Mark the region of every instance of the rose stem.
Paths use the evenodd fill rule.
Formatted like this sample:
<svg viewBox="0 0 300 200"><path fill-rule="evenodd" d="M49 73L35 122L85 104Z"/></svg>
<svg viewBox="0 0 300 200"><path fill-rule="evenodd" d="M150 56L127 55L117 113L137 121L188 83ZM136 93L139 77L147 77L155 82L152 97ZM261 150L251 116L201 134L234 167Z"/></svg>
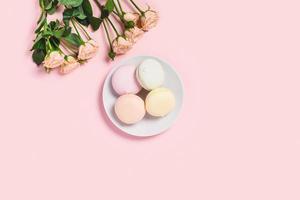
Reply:
<svg viewBox="0 0 300 200"><path fill-rule="evenodd" d="M83 40L74 22L72 18L71 21L75 29L75 30L82 41L83 41Z"/></svg>
<svg viewBox="0 0 300 200"><path fill-rule="evenodd" d="M83 26L76 20L75 21L80 27L84 32L85 34L89 41L90 40L92 39Z"/></svg>
<svg viewBox="0 0 300 200"><path fill-rule="evenodd" d="M117 4L118 3L122 16L124 13L124 12L122 8L122 6L119 0L117 0ZM116 5L116 7L117 7L117 6Z"/></svg>
<svg viewBox="0 0 300 200"><path fill-rule="evenodd" d="M107 38L109 42L111 52L112 50L112 45L110 36L105 22L103 23L104 27L107 37Z"/></svg>
<svg viewBox="0 0 300 200"><path fill-rule="evenodd" d="M73 54L76 54L75 50L74 52L70 47L67 46L69 45L65 44L66 43L62 40L60 44L65 50Z"/></svg>
<svg viewBox="0 0 300 200"><path fill-rule="evenodd" d="M141 10L133 0L130 0L130 1L138 11L142 14L144 14L144 11Z"/></svg>
<svg viewBox="0 0 300 200"><path fill-rule="evenodd" d="M108 17L107 20L113 28L118 38L120 35L112 22Z"/></svg>

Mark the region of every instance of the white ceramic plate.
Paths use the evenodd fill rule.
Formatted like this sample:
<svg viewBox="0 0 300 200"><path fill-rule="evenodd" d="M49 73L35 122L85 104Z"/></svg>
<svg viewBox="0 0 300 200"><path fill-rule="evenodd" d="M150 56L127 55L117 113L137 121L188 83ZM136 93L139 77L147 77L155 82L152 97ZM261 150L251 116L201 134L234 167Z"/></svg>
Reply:
<svg viewBox="0 0 300 200"><path fill-rule="evenodd" d="M177 117L181 109L183 101L183 87L180 79L178 75L175 71L170 65L163 61L158 58L149 56L139 56L121 62L114 67L107 76L103 86L103 92L102 90L104 108L108 117L114 125L124 132L131 135L142 137L153 136L162 133L168 129L173 124ZM126 125L119 121L115 114L114 109L114 105L118 97L118 96L114 91L111 84L111 78L116 69L124 65L131 64L138 66L141 62L147 58L151 58L156 60L160 62L164 68L165 74L165 81L163 86L168 88L172 90L176 98L176 106L174 110L166 116L161 118L157 118L151 117L147 113L143 120L133 125Z"/></svg>

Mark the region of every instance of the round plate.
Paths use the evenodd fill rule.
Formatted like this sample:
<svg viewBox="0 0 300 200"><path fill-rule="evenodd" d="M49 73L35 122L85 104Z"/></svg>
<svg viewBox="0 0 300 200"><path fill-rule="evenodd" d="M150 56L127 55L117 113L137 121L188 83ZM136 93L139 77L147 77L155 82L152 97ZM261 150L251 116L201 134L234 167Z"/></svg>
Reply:
<svg viewBox="0 0 300 200"><path fill-rule="evenodd" d="M158 58L149 56L139 56L121 62L110 71L105 80L102 93L103 99L104 108L108 117L113 124L121 130L126 133L135 136L144 137L157 135L169 129L177 117L181 109L183 100L183 87L180 79L178 75L175 71L170 65L163 61ZM115 114L114 109L114 105L118 97L118 96L114 91L112 87L111 81L112 75L119 67L130 64L133 64L137 66L144 60L149 58L154 59L160 62L164 68L165 74L165 81L163 87L166 87L172 90L175 96L176 100L176 106L174 110L166 116L161 118L156 118L151 116L147 114L141 121L133 125L126 125L119 121Z"/></svg>

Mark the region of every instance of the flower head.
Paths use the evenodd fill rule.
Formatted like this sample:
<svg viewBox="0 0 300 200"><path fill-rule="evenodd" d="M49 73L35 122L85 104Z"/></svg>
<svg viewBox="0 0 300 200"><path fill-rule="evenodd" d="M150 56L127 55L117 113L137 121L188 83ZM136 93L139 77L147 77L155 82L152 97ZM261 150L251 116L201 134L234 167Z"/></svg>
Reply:
<svg viewBox="0 0 300 200"><path fill-rule="evenodd" d="M126 38L133 43L135 43L143 36L144 32L144 31L135 26L136 27L131 28L126 30L124 34L125 34Z"/></svg>
<svg viewBox="0 0 300 200"><path fill-rule="evenodd" d="M52 69L56 68L60 66L64 63L64 55L63 55L58 51L52 51L51 53L47 55L43 63L43 65L45 68Z"/></svg>
<svg viewBox="0 0 300 200"><path fill-rule="evenodd" d="M129 13L125 13L123 17L124 17L124 18L127 22L132 21L136 24L137 24L140 17L141 16L137 13L133 13L127 12Z"/></svg>
<svg viewBox="0 0 300 200"><path fill-rule="evenodd" d="M89 41L79 47L78 59L81 60L86 60L90 59L96 55L94 54L96 54L99 47L95 41L93 40L89 40Z"/></svg>
<svg viewBox="0 0 300 200"><path fill-rule="evenodd" d="M112 47L114 52L118 55L124 54L129 51L132 47L133 46L132 42L131 42L123 37L122 36L118 36L112 43Z"/></svg>
<svg viewBox="0 0 300 200"><path fill-rule="evenodd" d="M68 56L64 62L63 65L61 65L59 72L62 74L67 74L69 73L80 66L80 64L77 59L76 59L72 56Z"/></svg>
<svg viewBox="0 0 300 200"><path fill-rule="evenodd" d="M145 31L148 31L156 26L158 22L159 18L159 16L157 12L155 11L149 10L147 11L141 16L140 21L140 28Z"/></svg>

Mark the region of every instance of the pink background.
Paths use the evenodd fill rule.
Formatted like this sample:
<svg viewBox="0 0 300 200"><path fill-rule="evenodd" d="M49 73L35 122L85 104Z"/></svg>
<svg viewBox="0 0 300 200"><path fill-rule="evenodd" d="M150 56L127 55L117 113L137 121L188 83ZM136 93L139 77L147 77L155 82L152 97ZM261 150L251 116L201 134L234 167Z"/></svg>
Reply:
<svg viewBox="0 0 300 200"><path fill-rule="evenodd" d="M152 200L156 199L189 200L209 199L214 200L267 200L300 200L300 194L300 56L300 24L299 0L220 0L200 1L196 0L170 1L147 0L148 3L161 12L161 21L156 29L146 34L131 52L115 61L138 55L152 55L160 57L173 65L182 77L185 87L185 98L184 107L176 124L166 133L157 137L142 139L131 137L117 131L107 120L100 101L100 90L105 77L114 63L104 62L106 44L104 44L102 32L97 32L94 37L102 47L98 55L84 67L65 77L53 73L49 75L39 72L31 60L29 49L33 38L32 32L39 14L36 0L25 1L3 1L1 12L1 46L0 89L1 93L0 116L0 200L94 200L105 199Z"/></svg>

